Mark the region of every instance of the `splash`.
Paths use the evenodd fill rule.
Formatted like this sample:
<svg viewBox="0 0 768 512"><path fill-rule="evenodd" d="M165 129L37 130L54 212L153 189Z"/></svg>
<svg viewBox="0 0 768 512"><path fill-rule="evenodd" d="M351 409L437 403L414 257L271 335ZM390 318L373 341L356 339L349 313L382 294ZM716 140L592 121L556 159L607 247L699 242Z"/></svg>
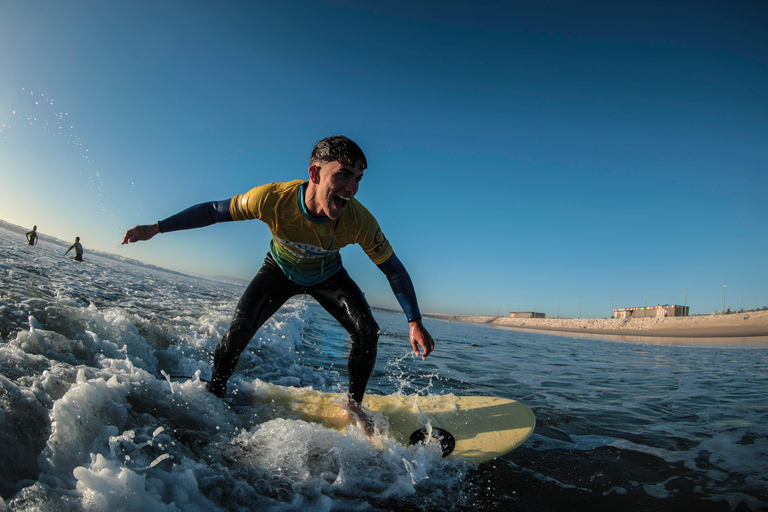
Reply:
<svg viewBox="0 0 768 512"><path fill-rule="evenodd" d="M58 103L47 93L22 87L16 100L16 106L7 106L0 114L0 140L12 142L24 137L39 136L47 137L64 143L76 157L75 162L91 193L97 200L100 212L105 215L109 214L110 196L93 156L87 140L68 111L59 107ZM115 215L114 210L111 215Z"/></svg>

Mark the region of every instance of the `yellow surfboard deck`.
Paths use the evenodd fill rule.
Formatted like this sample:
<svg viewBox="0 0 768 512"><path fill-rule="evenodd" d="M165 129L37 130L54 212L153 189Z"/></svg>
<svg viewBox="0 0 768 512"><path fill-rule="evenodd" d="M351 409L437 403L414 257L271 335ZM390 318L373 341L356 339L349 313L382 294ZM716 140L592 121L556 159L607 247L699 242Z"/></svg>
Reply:
<svg viewBox="0 0 768 512"><path fill-rule="evenodd" d="M471 459L478 463L486 462L509 452L523 444L533 432L535 425L535 418L531 410L522 403L509 399L485 396L458 396L451 394L426 396L408 395L366 395L363 405L367 408L382 414L388 420L390 437L407 446L412 433L428 425L446 430L452 434L456 441L455 448L449 457L461 456ZM281 386L257 380L249 385L253 398L252 406L256 408L258 417L262 421L276 418L297 419L315 423L344 432L350 423L347 413L341 406L338 393L319 392L313 389Z"/></svg>

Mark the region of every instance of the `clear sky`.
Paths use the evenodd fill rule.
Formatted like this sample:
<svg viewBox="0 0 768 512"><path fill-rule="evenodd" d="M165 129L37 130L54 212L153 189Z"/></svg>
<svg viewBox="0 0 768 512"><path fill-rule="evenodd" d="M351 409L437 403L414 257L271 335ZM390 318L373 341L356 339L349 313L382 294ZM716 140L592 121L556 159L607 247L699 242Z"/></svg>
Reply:
<svg viewBox="0 0 768 512"><path fill-rule="evenodd" d="M225 199L264 183L306 178L309 154L316 141L333 134L346 134L362 147L370 162L357 197L373 212L411 275L424 312L490 314L536 310L551 316L610 317L612 308L685 303L698 315L727 307L768 306L768 3L764 1L681 2L471 1L174 1L138 0L133 2L0 0L0 218L69 241L80 235L86 251L96 249L195 274L251 278L268 250L269 231L257 220L157 236L149 242L120 247L123 232L137 224L153 223L198 202ZM397 306L384 277L356 245L341 251L346 265L373 305Z"/></svg>

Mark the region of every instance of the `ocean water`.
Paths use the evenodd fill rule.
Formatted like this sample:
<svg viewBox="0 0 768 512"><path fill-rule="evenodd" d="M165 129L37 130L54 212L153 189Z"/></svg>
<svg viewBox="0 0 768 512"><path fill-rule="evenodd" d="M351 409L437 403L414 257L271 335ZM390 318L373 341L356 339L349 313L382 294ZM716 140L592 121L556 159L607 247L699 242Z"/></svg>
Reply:
<svg viewBox="0 0 768 512"><path fill-rule="evenodd" d="M698 348L639 344L507 330L488 326L424 320L437 341L436 351L424 362L411 354L403 315L375 310L382 330L378 363L368 391L373 393L497 395L523 401L537 414L537 430L524 446L497 460L479 466L462 459L442 459L434 450L389 444L381 451L352 427L345 435L310 424L279 419L260 424L248 407L231 407L206 392L201 379L210 377L212 351L226 329L242 288L171 272L88 250L82 264L54 252L68 246L46 238L35 248L24 244L23 234L5 226L0 235L0 511L207 511L626 510L761 510L768 507L768 348ZM232 382L243 385L258 380L341 393L346 387L347 334L309 298L291 300L257 334L242 357Z"/></svg>

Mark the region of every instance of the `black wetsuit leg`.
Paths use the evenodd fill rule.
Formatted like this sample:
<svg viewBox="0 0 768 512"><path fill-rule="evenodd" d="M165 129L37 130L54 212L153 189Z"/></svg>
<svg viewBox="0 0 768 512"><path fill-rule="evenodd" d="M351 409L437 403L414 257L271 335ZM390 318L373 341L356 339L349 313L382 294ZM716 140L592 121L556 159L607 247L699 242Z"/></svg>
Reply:
<svg viewBox="0 0 768 512"><path fill-rule="evenodd" d="M352 345L348 361L349 388L348 393L353 400L361 403L376 362L379 327L362 292L355 282L350 277L343 268L323 283L309 287L307 292L346 329L352 340Z"/></svg>
<svg viewBox="0 0 768 512"><path fill-rule="evenodd" d="M317 285L305 286L294 283L288 279L272 257L268 255L261 269L251 282L239 302L229 329L215 349L213 373L209 390L221 397L226 389L226 383L233 374L242 353L259 328L291 297L298 294L309 294L347 330L352 340L352 346L348 361L349 384L348 393L356 401L361 403L376 361L379 329L363 293L343 268L326 281Z"/></svg>
<svg viewBox="0 0 768 512"><path fill-rule="evenodd" d="M226 383L234 372L241 355L259 328L292 296L302 292L303 287L289 280L269 254L262 267L253 279L242 296L236 308L231 325L215 349L213 371L210 387L211 392L222 397L226 389Z"/></svg>

